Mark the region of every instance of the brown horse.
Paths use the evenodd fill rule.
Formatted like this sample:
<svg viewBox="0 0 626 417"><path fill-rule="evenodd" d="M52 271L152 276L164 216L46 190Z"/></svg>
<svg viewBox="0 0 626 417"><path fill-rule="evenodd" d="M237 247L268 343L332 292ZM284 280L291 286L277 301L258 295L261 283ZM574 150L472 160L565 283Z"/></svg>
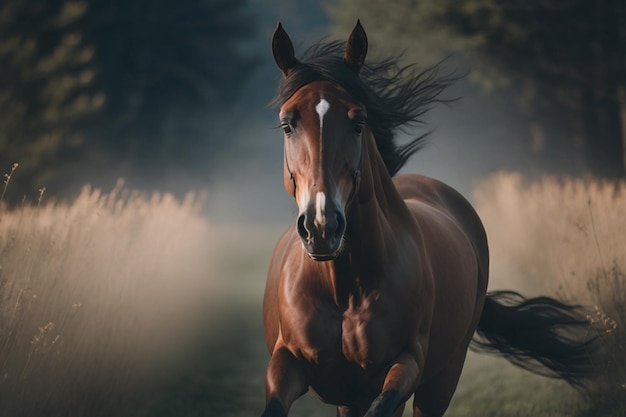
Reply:
<svg viewBox="0 0 626 417"><path fill-rule="evenodd" d="M277 244L270 264L264 301L265 338L271 354L266 380L266 417L286 416L292 403L310 388L325 402L336 405L339 416L400 416L407 400L414 394L414 416L442 416L455 391L468 348L477 329L482 338L476 346L500 352L525 368L561 377L576 386L590 369L586 357L589 340L576 341L562 332L586 326L577 309L546 297L526 299L511 291L486 295L489 265L487 238L477 213L457 191L433 179L416 175L395 175L421 143L421 137L401 146L394 142L393 130L416 121L447 83L429 74L416 75L410 68L400 68L391 60L373 66L364 65L368 38L358 22L345 47L339 43L319 44L308 51L303 61L296 59L291 41L279 23L271 43L275 60L284 77L279 88L280 121L284 134L284 186L297 202L299 212L295 227L288 229Z"/></svg>

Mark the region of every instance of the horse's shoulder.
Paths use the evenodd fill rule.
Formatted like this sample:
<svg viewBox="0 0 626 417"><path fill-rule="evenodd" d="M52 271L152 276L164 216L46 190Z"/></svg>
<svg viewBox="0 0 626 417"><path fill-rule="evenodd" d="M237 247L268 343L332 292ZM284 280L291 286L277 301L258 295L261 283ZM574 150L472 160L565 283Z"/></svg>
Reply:
<svg viewBox="0 0 626 417"><path fill-rule="evenodd" d="M267 277L264 297L263 308L266 342L271 353L278 338L279 320L279 308L278 297L283 266L286 258L290 252L290 249L296 237L294 227L289 227L283 234L278 241L274 249L270 262Z"/></svg>
<svg viewBox="0 0 626 417"><path fill-rule="evenodd" d="M447 184L432 178L415 174L408 174L394 177L394 183L400 194L424 231L431 228L431 237L441 235L442 227L447 231L455 229L460 230L471 243L480 261L482 270L488 270L488 257L487 238L480 218L471 204L463 195ZM459 243L462 240L456 239Z"/></svg>

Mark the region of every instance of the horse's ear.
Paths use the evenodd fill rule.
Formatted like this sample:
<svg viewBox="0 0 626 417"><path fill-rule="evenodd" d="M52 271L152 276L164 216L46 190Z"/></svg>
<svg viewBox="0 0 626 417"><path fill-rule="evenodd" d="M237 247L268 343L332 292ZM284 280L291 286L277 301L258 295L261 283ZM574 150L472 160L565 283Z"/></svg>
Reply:
<svg viewBox="0 0 626 417"><path fill-rule="evenodd" d="M366 34L359 20L357 20L357 23L350 36L347 42L344 58L344 62L354 73L358 74L365 61L368 47L368 43Z"/></svg>
<svg viewBox="0 0 626 417"><path fill-rule="evenodd" d="M289 74L290 70L294 68L298 62L295 57L295 53L293 45L287 33L283 28L281 23L279 22L274 32L272 42L272 50L274 59L277 65L285 77Z"/></svg>

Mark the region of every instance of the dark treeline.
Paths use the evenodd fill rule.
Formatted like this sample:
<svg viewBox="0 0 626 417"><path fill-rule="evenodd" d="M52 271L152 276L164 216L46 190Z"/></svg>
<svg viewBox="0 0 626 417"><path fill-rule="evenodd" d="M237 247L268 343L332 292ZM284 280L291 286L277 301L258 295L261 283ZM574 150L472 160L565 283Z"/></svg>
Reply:
<svg viewBox="0 0 626 417"><path fill-rule="evenodd" d="M15 161L20 164L11 182L11 191L17 196L36 194L38 188L44 186L61 189L87 182L105 174L132 175L157 180L169 170L184 163L186 168L210 163L224 144L211 134L211 120L219 120L239 91L242 81L259 62L259 56L244 52L245 44L256 32L254 21L242 0L179 0L175 2L144 0L4 0L0 6L0 172L8 172Z"/></svg>
<svg viewBox="0 0 626 417"><path fill-rule="evenodd" d="M301 27L326 18L312 13L313 5L288 1L256 2L256 10L245 0L179 0L175 2L140 0L5 0L0 3L0 174L9 173L14 162L20 163L4 201L19 202L24 194L32 201L44 185L54 195L76 191L80 185L121 176L134 180L134 185L151 184L159 186L175 172L189 172L194 178L209 177L212 164L242 150L235 143L238 128L250 124L250 114L264 111L267 90L278 75L274 67L263 73L268 64L268 41L271 31L262 25L286 15L291 26ZM424 67L451 55L466 58L471 68L467 78L485 91L515 99L513 136L527 157L543 170L568 174L590 173L600 177L623 177L626 117L626 2L618 0L543 0L521 1L453 0L404 2L341 0L326 7L341 39L353 27L356 17L360 17L372 39L370 60L405 52L406 61ZM263 76L252 92L242 88L258 68ZM521 115L523 130L516 129ZM246 118L236 119L245 110Z"/></svg>
<svg viewBox="0 0 626 417"><path fill-rule="evenodd" d="M517 0L503 1L481 0L457 0L394 2L373 0L365 7L357 0L341 0L329 9L339 28L347 30L358 13L371 34L384 44L385 49L404 50L411 62L435 62L450 55L470 58L470 79L488 91L498 91L515 97L518 112L526 118L525 148L544 168L570 174L590 173L596 176L608 178L624 177L624 144L626 140L626 3L622 0Z"/></svg>
<svg viewBox="0 0 626 417"><path fill-rule="evenodd" d="M462 36L482 36L485 41L479 50L493 65L509 74L521 108L529 118L532 143L535 150L553 160L559 160L566 156L579 154L583 168L598 176L613 178L624 177L624 143L626 116L626 96L626 3L620 0L537 0L502 2L495 8L484 8L472 11L449 10L447 16L449 24Z"/></svg>

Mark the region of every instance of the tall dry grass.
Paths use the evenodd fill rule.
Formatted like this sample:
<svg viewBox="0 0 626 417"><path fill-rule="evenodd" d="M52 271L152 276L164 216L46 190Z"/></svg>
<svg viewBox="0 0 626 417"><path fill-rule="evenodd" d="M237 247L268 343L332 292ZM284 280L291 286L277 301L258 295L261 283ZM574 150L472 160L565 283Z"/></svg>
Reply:
<svg viewBox="0 0 626 417"><path fill-rule="evenodd" d="M529 292L555 291L562 286L574 291L576 296L587 296L586 280L599 269L610 270L613 265L626 265L626 182L593 181L581 179L561 180L550 176L537 181L525 181L521 175L501 172L476 186L474 200L488 233L492 258L493 285L508 285L505 277L513 275L516 284L522 283Z"/></svg>
<svg viewBox="0 0 626 417"><path fill-rule="evenodd" d="M167 194L144 195L125 190L120 186L108 194L86 186L72 203L47 203L38 207L28 205L12 209L0 206L0 408L2 416L91 416L118 415L123 410L139 409L143 394L174 369L177 361L193 343L196 326L209 326L211 319L211 306L219 301L212 256L211 226L201 215L202 198L191 194L182 202Z"/></svg>
<svg viewBox="0 0 626 417"><path fill-rule="evenodd" d="M510 173L499 173L479 184L475 190L475 205L483 221L489 237L492 262L490 288L518 289L530 295L546 294L589 306L590 333L597 335L602 354L597 357L598 377L598 396L607 395L613 398L626 398L626 181L611 182L598 180L545 178L527 182L521 175ZM626 412L626 406L622 399L621 411Z"/></svg>

